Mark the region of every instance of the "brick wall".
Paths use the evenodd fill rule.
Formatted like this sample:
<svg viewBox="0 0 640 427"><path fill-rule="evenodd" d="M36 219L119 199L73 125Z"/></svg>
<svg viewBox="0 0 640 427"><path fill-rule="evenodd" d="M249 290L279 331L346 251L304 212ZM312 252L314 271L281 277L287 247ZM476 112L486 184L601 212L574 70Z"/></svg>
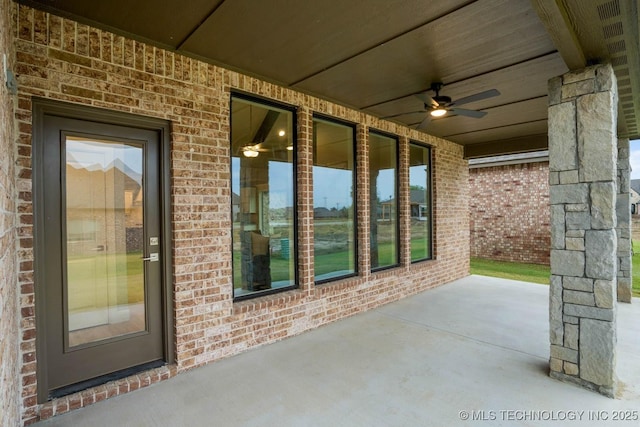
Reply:
<svg viewBox="0 0 640 427"><path fill-rule="evenodd" d="M300 93L32 9L17 5L15 26L20 93L16 117L19 123L18 171L20 191L18 205L22 232L20 237L22 338L22 417L26 424L167 378L175 374L352 315L467 275L469 266L468 166L461 146ZM36 401L36 377L34 295L32 263L31 194L31 97L42 97L171 120L171 193L176 364L38 405ZM229 157L229 92L238 89L298 107L298 181L299 289L234 303L232 293ZM410 265L405 253L400 267L373 274L369 271L367 136L368 127L399 135L401 146L401 170L408 168L406 150L410 138L433 146L435 214L435 260ZM318 286L313 283L312 129L311 120L314 112L358 123L358 210L359 276ZM407 242L409 220L402 219L402 242ZM399 194L401 200L408 200L408 187Z"/></svg>
<svg viewBox="0 0 640 427"><path fill-rule="evenodd" d="M530 163L477 168L470 169L470 204L471 256L502 261L522 262L549 265L550 243L549 180L549 169L548 162Z"/></svg>
<svg viewBox="0 0 640 427"><path fill-rule="evenodd" d="M15 147L14 116L15 97L9 93L5 84L6 78L2 56L6 55L9 68L14 69L15 54L11 24L12 9L10 0L0 0L0 202L0 427L18 426L20 420L19 401L20 392L19 373L19 353L18 344L19 340L18 279L16 249L16 189L14 175Z"/></svg>

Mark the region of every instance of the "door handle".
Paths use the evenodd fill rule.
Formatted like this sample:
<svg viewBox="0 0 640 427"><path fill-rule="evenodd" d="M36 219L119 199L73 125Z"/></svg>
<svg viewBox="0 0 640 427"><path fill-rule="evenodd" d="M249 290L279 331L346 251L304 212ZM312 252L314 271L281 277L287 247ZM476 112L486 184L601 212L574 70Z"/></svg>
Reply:
<svg viewBox="0 0 640 427"><path fill-rule="evenodd" d="M147 257L142 257L141 260L146 261L155 262L159 261L159 254L157 253L152 253L148 254L151 256Z"/></svg>

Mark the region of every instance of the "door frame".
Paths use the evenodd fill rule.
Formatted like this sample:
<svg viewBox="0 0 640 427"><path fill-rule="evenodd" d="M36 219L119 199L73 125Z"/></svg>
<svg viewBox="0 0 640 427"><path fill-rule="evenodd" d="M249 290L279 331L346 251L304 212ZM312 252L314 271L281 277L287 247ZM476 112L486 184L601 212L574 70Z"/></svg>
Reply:
<svg viewBox="0 0 640 427"><path fill-rule="evenodd" d="M173 335L175 322L173 302L171 228L170 177L170 123L165 120L140 116L133 114L108 110L33 97L32 102L33 107L32 120L32 178L34 239L33 243L35 299L36 347L36 361L37 397L38 403L45 403L49 397L49 390L47 376L48 363L46 342L47 338L46 309L47 292L44 274L44 261L46 254L44 235L44 152L44 116L53 116L150 130L158 132L160 164L159 182L160 186L160 227L161 233L160 257L163 264L161 274L161 290L164 361L169 364L175 363L175 349Z"/></svg>

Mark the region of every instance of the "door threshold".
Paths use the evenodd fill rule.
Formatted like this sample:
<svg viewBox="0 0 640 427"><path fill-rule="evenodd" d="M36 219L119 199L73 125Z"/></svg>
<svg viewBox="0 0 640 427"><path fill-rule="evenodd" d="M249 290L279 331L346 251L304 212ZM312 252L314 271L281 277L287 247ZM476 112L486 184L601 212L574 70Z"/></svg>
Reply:
<svg viewBox="0 0 640 427"><path fill-rule="evenodd" d="M165 360L157 360L107 374L81 382L58 388L49 392L48 400L52 400L94 387L130 376L140 372L146 371L166 365Z"/></svg>

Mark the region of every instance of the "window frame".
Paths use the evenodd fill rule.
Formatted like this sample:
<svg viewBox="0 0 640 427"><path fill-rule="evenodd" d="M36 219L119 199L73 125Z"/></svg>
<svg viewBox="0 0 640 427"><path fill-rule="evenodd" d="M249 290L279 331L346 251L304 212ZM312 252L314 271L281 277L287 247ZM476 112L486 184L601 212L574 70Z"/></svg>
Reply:
<svg viewBox="0 0 640 427"><path fill-rule="evenodd" d="M409 151L412 145L418 147L428 150L428 175L427 197L429 205L428 208L428 214L429 222L428 226L429 238L429 255L430 256L413 260L410 254L410 260L411 264L420 263L420 262L429 261L434 259L434 242L433 205L433 171L432 167L433 159L433 146L414 140L409 140ZM411 204L410 195L410 172L411 164L408 165L409 179L409 204ZM411 237L409 237L409 254L411 250ZM409 155L409 161L410 159L410 153Z"/></svg>
<svg viewBox="0 0 640 427"><path fill-rule="evenodd" d="M300 288L299 271L300 266L299 255L298 232L298 187L297 183L298 179L298 153L297 114L298 108L292 105L279 102L256 95L247 93L241 91L231 90L229 96L229 183L230 187L229 201L230 207L229 211L231 227L231 243L230 247L231 259L231 281L232 299L234 303L241 301L257 298L293 290ZM294 281L293 285L254 292L236 296L234 279L235 275L235 271L233 255L234 239L233 212L233 165L232 167L233 152L232 148L233 140L232 130L233 114L233 103L234 99L250 102L273 108L290 112L292 117L291 128L292 148L293 204L293 239L295 247L293 253L295 254L294 271Z"/></svg>
<svg viewBox="0 0 640 427"><path fill-rule="evenodd" d="M396 241L396 246L395 250L396 254L396 263L394 264L374 268L371 264L371 240L369 244L369 250L370 272L375 273L400 267L401 265L401 250L402 240L400 236L401 227L400 222L400 212L399 195L400 187L399 183L400 171L400 146L399 137L393 134L375 129L368 129L369 151L371 150L371 140L370 136L373 134L379 136L389 138L395 141L395 197ZM369 204L370 210L374 208L369 190ZM370 176L370 173L371 160L369 156L368 168ZM371 224L369 226L369 238L371 239ZM371 212L368 217L371 218ZM368 185L372 185L370 181Z"/></svg>
<svg viewBox="0 0 640 427"><path fill-rule="evenodd" d="M351 129L353 133L352 146L353 163L352 182L352 190L353 194L352 199L353 206L354 240L354 272L352 273L320 280L316 280L315 267L315 246L313 252L314 268L314 272L313 276L315 285L320 285L345 279L359 276L359 247L358 218L358 200L357 179L358 175L357 156L357 131L356 124L346 121L340 120L330 116L314 113L312 116L312 124L316 119L330 123L347 127ZM316 157L315 142L315 133L312 129L312 171L315 166L314 162ZM315 217L312 222L314 229L313 234L315 239Z"/></svg>

